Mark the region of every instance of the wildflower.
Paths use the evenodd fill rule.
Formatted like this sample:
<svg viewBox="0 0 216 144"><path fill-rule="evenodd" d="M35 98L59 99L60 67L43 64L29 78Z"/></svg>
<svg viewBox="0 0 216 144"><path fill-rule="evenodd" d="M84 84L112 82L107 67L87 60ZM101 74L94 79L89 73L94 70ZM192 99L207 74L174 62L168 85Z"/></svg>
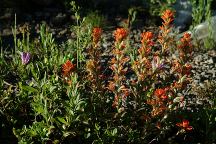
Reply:
<svg viewBox="0 0 216 144"><path fill-rule="evenodd" d="M181 45L177 46L181 49L187 47L192 48L192 42L191 44L192 39L191 38L191 34L187 33L184 33L183 37L180 39L181 43Z"/></svg>
<svg viewBox="0 0 216 144"><path fill-rule="evenodd" d="M23 64L25 65L29 63L30 59L31 56L29 52L21 52L21 56L22 64Z"/></svg>
<svg viewBox="0 0 216 144"><path fill-rule="evenodd" d="M146 31L148 32L143 32L141 35L142 39L141 40L142 44L147 43L147 45L152 46L154 45L153 40L152 42L153 34L154 33L150 32Z"/></svg>
<svg viewBox="0 0 216 144"><path fill-rule="evenodd" d="M68 75L75 67L75 65L70 62L72 61L68 60L62 65L62 71L64 76L68 76Z"/></svg>
<svg viewBox="0 0 216 144"><path fill-rule="evenodd" d="M126 79L125 75L127 72L127 67L125 67L127 61L129 61L129 57L126 56L125 51L125 45L123 42L123 40L127 37L128 33L128 32L126 29L122 28L117 28L114 33L115 41L115 47L112 52L112 54L115 56L111 59L110 63L111 65L109 66L112 71L113 71L112 79L113 80L109 81L108 89L115 95L113 103L113 107L117 108L118 111L121 111L122 109L126 104L126 98L129 94L129 93L128 89L124 86L125 80Z"/></svg>
<svg viewBox="0 0 216 144"><path fill-rule="evenodd" d="M184 32L183 38L190 41L191 37L191 34L190 34L186 32L185 34Z"/></svg>
<svg viewBox="0 0 216 144"><path fill-rule="evenodd" d="M163 89L156 89L154 93L156 95L154 96L160 97L164 95L165 95L166 91Z"/></svg>
<svg viewBox="0 0 216 144"><path fill-rule="evenodd" d="M164 100L168 99L168 96L167 95L163 95L160 97Z"/></svg>
<svg viewBox="0 0 216 144"><path fill-rule="evenodd" d="M182 65L181 64L178 60L174 60L172 64L172 70L177 72L180 73L182 72Z"/></svg>
<svg viewBox="0 0 216 144"><path fill-rule="evenodd" d="M152 63L152 68L153 72L158 69L160 70L160 69L164 68L164 64L162 60L161 61L159 56L154 56Z"/></svg>
<svg viewBox="0 0 216 144"><path fill-rule="evenodd" d="M183 74L190 75L191 73L192 66L188 63L186 63L183 68Z"/></svg>
<svg viewBox="0 0 216 144"><path fill-rule="evenodd" d="M114 33L115 41L118 42L119 42L126 38L128 34L128 31L126 29L122 28L117 28Z"/></svg>
<svg viewBox="0 0 216 144"><path fill-rule="evenodd" d="M108 88L110 91L114 91L116 86L114 82L112 81L110 81L108 87Z"/></svg>
<svg viewBox="0 0 216 144"><path fill-rule="evenodd" d="M167 10L163 12L161 17L163 20L165 25L168 25L172 23L174 19L174 12L168 9L169 10Z"/></svg>
<svg viewBox="0 0 216 144"><path fill-rule="evenodd" d="M93 37L93 41L96 45L101 37L102 33L102 29L98 27L94 27L96 28L93 28L92 37Z"/></svg>
<svg viewBox="0 0 216 144"><path fill-rule="evenodd" d="M176 126L177 126L187 131L191 131L193 128L193 127L189 125L189 121L188 120L184 120L181 122L176 124Z"/></svg>
<svg viewBox="0 0 216 144"><path fill-rule="evenodd" d="M118 95L115 95L114 100L112 106L114 108L116 108L118 106L119 100Z"/></svg>
<svg viewBox="0 0 216 144"><path fill-rule="evenodd" d="M162 48L162 55L167 55L169 52L169 50L172 50L171 44L172 45L174 44L174 40L172 36L171 37L170 33L172 30L172 25L171 25L174 19L174 12L170 10L167 10L163 12L161 17L163 20L162 26L160 26L161 33L160 31L158 38L158 42L161 44Z"/></svg>

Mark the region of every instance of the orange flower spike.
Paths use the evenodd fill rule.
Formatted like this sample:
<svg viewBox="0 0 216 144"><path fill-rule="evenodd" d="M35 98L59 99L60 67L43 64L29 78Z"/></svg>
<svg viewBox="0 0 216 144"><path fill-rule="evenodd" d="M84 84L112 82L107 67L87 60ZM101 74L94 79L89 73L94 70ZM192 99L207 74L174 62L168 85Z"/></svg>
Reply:
<svg viewBox="0 0 216 144"><path fill-rule="evenodd" d="M183 37L179 40L182 42L182 46L181 44L180 48L183 47L187 46L191 46L191 40L192 42L191 36L192 35L188 33L184 33Z"/></svg>
<svg viewBox="0 0 216 144"><path fill-rule="evenodd" d="M162 95L161 97L163 100L167 100L168 98L168 96L166 95Z"/></svg>
<svg viewBox="0 0 216 144"><path fill-rule="evenodd" d="M114 108L116 108L118 105L119 99L118 95L115 95L114 100L112 106Z"/></svg>
<svg viewBox="0 0 216 144"><path fill-rule="evenodd" d="M142 38L141 41L142 44L146 44L145 43L150 46L154 46L152 45L154 44L152 40L153 36L153 33L151 32L146 31L148 32L143 32L141 35Z"/></svg>
<svg viewBox="0 0 216 144"><path fill-rule="evenodd" d="M118 42L119 42L126 38L128 34L128 31L126 29L122 28L117 28L114 33L115 41Z"/></svg>
<svg viewBox="0 0 216 144"><path fill-rule="evenodd" d="M93 41L96 45L97 44L101 37L102 33L102 29L98 27L94 27L96 28L93 28L92 37L93 37Z"/></svg>
<svg viewBox="0 0 216 144"><path fill-rule="evenodd" d="M148 32L144 32L141 34L142 40L141 41L143 44L143 41L147 40L151 40L153 37L153 33L151 32L146 31Z"/></svg>
<svg viewBox="0 0 216 144"><path fill-rule="evenodd" d="M185 34L184 32L183 38L186 39L190 40L191 38L191 34L190 34L186 32Z"/></svg>
<svg viewBox="0 0 216 144"><path fill-rule="evenodd" d="M70 72L74 69L75 69L75 65L70 62L72 61L68 60L62 65L62 71L64 76L67 76L69 73Z"/></svg>
<svg viewBox="0 0 216 144"><path fill-rule="evenodd" d="M174 12L168 9L169 10L167 10L163 12L161 17L165 23L167 25L168 25L174 21Z"/></svg>

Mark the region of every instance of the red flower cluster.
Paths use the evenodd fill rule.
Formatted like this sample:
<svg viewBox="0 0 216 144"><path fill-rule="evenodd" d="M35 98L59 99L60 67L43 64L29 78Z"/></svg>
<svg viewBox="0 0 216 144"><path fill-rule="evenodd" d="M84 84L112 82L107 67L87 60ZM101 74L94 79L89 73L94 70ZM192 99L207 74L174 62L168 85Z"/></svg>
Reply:
<svg viewBox="0 0 216 144"><path fill-rule="evenodd" d="M188 120L184 120L181 122L176 124L176 126L177 126L187 131L191 131L193 128L193 127L189 125L189 121Z"/></svg>
<svg viewBox="0 0 216 144"><path fill-rule="evenodd" d="M179 46L178 44L178 48L179 50L180 56L182 59L182 60L186 61L187 59L187 55L190 54L191 54L193 47L192 43L191 34L187 33L184 33L183 37L180 39L180 43L181 42Z"/></svg>
<svg viewBox="0 0 216 144"><path fill-rule="evenodd" d="M75 69L75 65L70 62L72 61L68 60L62 65L62 73L64 77L65 77L69 76L70 72Z"/></svg>
<svg viewBox="0 0 216 144"><path fill-rule="evenodd" d="M141 42L143 45L145 44L149 46L153 46L154 44L153 40L152 42L153 34L154 33L150 32L146 31L148 32L143 32L141 35L141 39L142 37Z"/></svg>
<svg viewBox="0 0 216 144"><path fill-rule="evenodd" d="M174 12L168 9L169 10L164 11L162 14L161 18L163 19L164 23L162 24L166 25L170 25L174 20Z"/></svg>
<svg viewBox="0 0 216 144"><path fill-rule="evenodd" d="M183 76L185 75L189 76L191 73L192 68L191 64L187 63L184 65L181 64L178 60L174 60L173 63L172 70L175 71Z"/></svg>
<svg viewBox="0 0 216 144"><path fill-rule="evenodd" d="M125 75L127 71L127 67L125 67L126 62L129 61L129 57L125 55L125 46L123 42L123 40L127 37L128 33L128 32L126 29L122 28L117 28L114 33L115 41L115 47L112 52L112 54L115 56L111 59L110 64L111 64L110 67L113 72L113 74L111 79L109 82L108 89L115 95L113 103L113 107L117 108L118 111L125 106L126 98L129 94L129 91L127 87L125 87L125 79L126 79Z"/></svg>
<svg viewBox="0 0 216 144"><path fill-rule="evenodd" d="M192 35L188 33L184 33L183 37L180 39L181 43L182 44L177 47L181 49L184 48L188 47L187 48L189 47L191 51L192 46L193 48L191 41L192 41L191 36Z"/></svg>
<svg viewBox="0 0 216 144"><path fill-rule="evenodd" d="M136 60L134 62L132 66L132 68L133 68L135 72L138 77L138 81L142 81L149 75L151 75L151 72L147 70L152 68L152 66L150 60L148 56L151 52L151 48L154 44L153 39L152 41L153 37L153 34L154 33L146 31L148 32L143 32L141 35L141 41L142 45L138 50L139 55L138 55Z"/></svg>
<svg viewBox="0 0 216 144"><path fill-rule="evenodd" d="M183 72L181 72L185 75L190 75L191 74L192 66L188 63L186 63L183 67Z"/></svg>
<svg viewBox="0 0 216 144"><path fill-rule="evenodd" d="M98 27L96 27L94 28L93 29L92 35L93 39L93 43L96 44L98 43L101 37L102 33L102 29Z"/></svg>
<svg viewBox="0 0 216 144"><path fill-rule="evenodd" d="M174 19L174 12L170 10L167 10L163 12L161 17L163 20L162 26L160 26L160 29L161 31L158 37L158 42L161 44L162 48L162 55L169 53L169 51L173 48L170 46L174 44L174 39L168 34L171 32L172 28L172 23Z"/></svg>
<svg viewBox="0 0 216 144"><path fill-rule="evenodd" d="M168 98L168 96L166 94L167 89L163 89L159 88L160 89L156 89L154 93L154 95L158 97L159 98L164 99L164 100Z"/></svg>
<svg viewBox="0 0 216 144"><path fill-rule="evenodd" d="M115 41L118 42L119 42L126 38L128 34L128 31L126 29L122 28L117 28L114 33Z"/></svg>

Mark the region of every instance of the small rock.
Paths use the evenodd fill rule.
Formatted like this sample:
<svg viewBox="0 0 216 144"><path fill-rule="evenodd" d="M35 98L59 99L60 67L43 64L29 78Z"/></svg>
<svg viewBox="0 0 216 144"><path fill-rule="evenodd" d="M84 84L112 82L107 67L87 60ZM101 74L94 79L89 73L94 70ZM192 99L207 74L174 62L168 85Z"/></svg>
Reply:
<svg viewBox="0 0 216 144"><path fill-rule="evenodd" d="M202 71L201 76L205 76L205 72L203 72Z"/></svg>
<svg viewBox="0 0 216 144"><path fill-rule="evenodd" d="M65 29L61 30L58 34L59 35L64 35L67 31L67 29Z"/></svg>
<svg viewBox="0 0 216 144"><path fill-rule="evenodd" d="M12 30L8 28L4 29L3 30L2 35L5 36L12 35Z"/></svg>
<svg viewBox="0 0 216 144"><path fill-rule="evenodd" d="M53 23L58 24L59 24L59 25L63 23L66 18L66 14L60 13L58 13L52 20Z"/></svg>
<svg viewBox="0 0 216 144"><path fill-rule="evenodd" d="M208 64L213 64L214 63L212 58L211 57L208 61L207 60Z"/></svg>

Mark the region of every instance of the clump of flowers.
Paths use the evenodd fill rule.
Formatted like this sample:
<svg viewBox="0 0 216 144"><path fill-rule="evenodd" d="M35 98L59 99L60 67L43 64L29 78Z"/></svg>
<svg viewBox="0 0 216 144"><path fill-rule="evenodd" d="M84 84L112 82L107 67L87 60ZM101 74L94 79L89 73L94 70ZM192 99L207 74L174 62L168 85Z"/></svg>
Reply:
<svg viewBox="0 0 216 144"><path fill-rule="evenodd" d="M99 44L101 37L102 33L102 29L98 27L94 27L92 31L92 45L89 49L89 53L88 53L90 57L89 56L89 60L86 63L86 69L88 73L87 78L90 82L90 86L93 91L96 92L101 92L102 90L103 85L102 78L103 77L101 67L101 50L99 48Z"/></svg>
<svg viewBox="0 0 216 144"><path fill-rule="evenodd" d="M36 95L30 101L34 111L37 115L37 119L33 117L33 126L31 120L28 127L16 132L21 133L20 138L31 137L30 142L34 141L35 135L32 131L38 126L34 124L39 124L38 132L36 136L40 139L38 143L56 143L54 142L66 143L69 141L78 139L83 143L118 143L161 143L165 138L169 139L172 128L177 126L181 131L188 132L194 130L188 120L184 119L180 122L176 124L175 116L185 111L181 111L182 103L185 104L184 97L184 92L191 81L191 72L192 66L186 61L191 57L192 51L191 34L185 33L178 43L172 34L172 25L174 18L174 13L170 10L166 10L162 15L163 23L157 40L154 40L155 34L149 31L142 32L140 42L141 46L136 49L134 54L129 56L128 50L129 40L128 36L130 28L117 28L113 34L115 40L111 55L108 56L108 62L103 58L101 46L102 30L99 26L92 29L91 38L91 45L85 49L86 55L85 68L75 70L77 66L71 60L67 59L61 66L61 74L65 85L60 85L57 73L50 73L56 68L52 66L53 69L45 68L41 68L46 61L40 61L41 67L34 68L35 64L31 65L29 73L32 73L34 77L38 76L37 83L33 82L27 86L22 82L9 88L7 91L3 90L3 96L10 92L13 87L22 88L23 90L17 90L18 95L23 95L28 98L28 95ZM29 52L21 52L22 65L25 65L29 63L31 56ZM59 58L59 50L54 53L50 52L52 59ZM176 57L171 57L171 48L177 48ZM49 61L50 65L59 65L54 60ZM41 70L40 74L34 74L34 69ZM39 81L44 74L45 76L41 84ZM173 136L172 134L171 140L164 142L171 143ZM2 88L4 88L4 81L2 81ZM64 51L60 51L61 57ZM45 88L40 87L45 84ZM82 50L76 53L82 53ZM76 58L77 63L79 57ZM65 93L68 97L64 97ZM38 117L40 121L37 121Z"/></svg>
<svg viewBox="0 0 216 144"><path fill-rule="evenodd" d="M158 41L160 44L162 48L162 55L166 55L169 50L173 50L169 47L176 45L174 44L174 40L170 34L172 33L170 33L172 30L172 24L174 20L174 12L168 9L169 10L167 10L163 12L161 17L163 20L162 26L160 26L160 29L161 31L158 37Z"/></svg>
<svg viewBox="0 0 216 144"><path fill-rule="evenodd" d="M193 127L189 125L189 121L185 119L181 122L176 124L176 126L177 126L184 130L185 131L190 131L194 128Z"/></svg>
<svg viewBox="0 0 216 144"><path fill-rule="evenodd" d="M152 74L148 72L151 67L151 62L149 58L148 59L149 54L153 51L151 51L151 47L152 47L154 43L152 39L153 37L153 33L151 32L143 32L141 35L142 39L141 40L142 45L141 48L138 49L138 55L137 60L134 61L132 67L136 74L138 78L138 80L139 82L144 80L144 79L150 75Z"/></svg>
<svg viewBox="0 0 216 144"><path fill-rule="evenodd" d="M187 33L185 33L183 37L184 38L181 38L179 46L178 44L179 55L179 59L174 59L172 65L171 70L176 73L176 76L177 80L173 83L173 87L174 87L181 90L185 88L186 88L187 84L190 83L191 80L190 75L191 77L191 72L192 68L191 64L185 62L191 57L192 53L192 49L193 47L191 41L191 35Z"/></svg>
<svg viewBox="0 0 216 144"><path fill-rule="evenodd" d="M119 110L125 106L125 102L128 95L129 95L129 91L127 87L126 89L125 82L126 78L125 75L127 71L127 69L125 66L126 62L130 61L129 60L129 57L126 56L125 51L126 51L124 41L126 38L128 34L128 32L126 29L122 28L117 28L114 33L115 41L115 47L112 52L112 53L114 56L111 60L110 64L112 65L110 67L113 72L113 75L112 80L109 81L109 84L108 89L114 94L114 98L113 107L116 107L118 111Z"/></svg>
<svg viewBox="0 0 216 144"><path fill-rule="evenodd" d="M192 35L188 33L184 33L183 37L180 39L180 44L178 45L178 49L180 57L182 61L186 62L189 57L191 57L191 55L193 48L191 36Z"/></svg>
<svg viewBox="0 0 216 144"><path fill-rule="evenodd" d="M164 117L166 117L175 110L175 103L174 99L177 97L177 93L182 92L190 82L190 77L192 66L188 63L186 63L187 58L189 58L186 54L190 55L192 51L192 47L190 35L186 34L181 38L180 43L177 48L179 49L179 58L174 59L170 59L169 56L171 56L171 49L176 47L176 42L174 38L171 34L172 30L172 23L174 19L174 13L170 10L166 10L161 17L163 20L163 24L160 28L160 32L158 38L158 43L161 45L154 52L155 43L157 43L153 41L153 33L148 31L141 34L141 46L138 50L138 55L134 61L132 61L132 68L136 76L135 81L133 78L131 87L137 108L140 109L145 106L147 110L150 106L151 112L143 109L142 114L148 122L149 121L157 118L158 121L155 123L155 127L161 127L161 122L164 121ZM181 100L183 99L181 96Z"/></svg>
<svg viewBox="0 0 216 144"><path fill-rule="evenodd" d="M92 35L93 41L93 46L95 46L96 47L101 37L102 33L102 29L100 27L96 27L94 28L93 29Z"/></svg>
<svg viewBox="0 0 216 144"><path fill-rule="evenodd" d="M69 60L67 60L62 66L62 73L64 80L68 83L70 83L69 76L70 78L71 74L75 68L75 65Z"/></svg>
<svg viewBox="0 0 216 144"><path fill-rule="evenodd" d="M117 28L114 33L115 41L116 42L121 42L127 37L128 33L128 31L124 28Z"/></svg>

